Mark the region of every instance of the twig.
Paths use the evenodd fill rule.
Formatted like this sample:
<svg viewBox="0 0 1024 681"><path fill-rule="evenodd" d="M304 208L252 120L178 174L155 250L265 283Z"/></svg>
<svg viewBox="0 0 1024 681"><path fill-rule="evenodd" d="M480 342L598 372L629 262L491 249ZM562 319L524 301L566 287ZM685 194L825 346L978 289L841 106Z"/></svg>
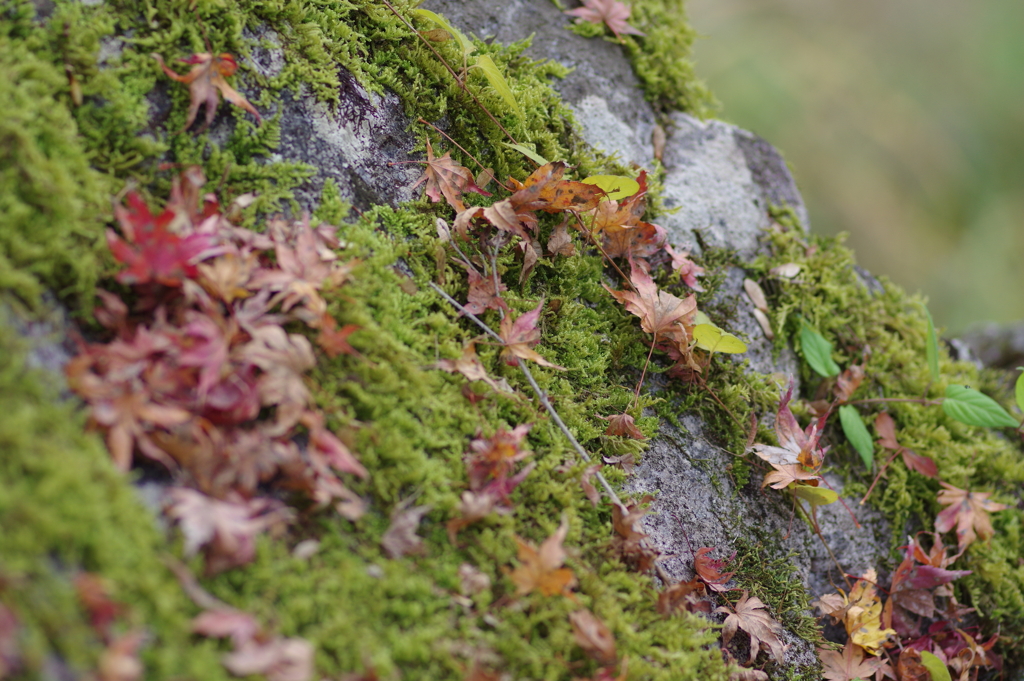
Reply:
<svg viewBox="0 0 1024 681"><path fill-rule="evenodd" d="M524 360L518 359L518 365L537 396L542 405L582 459L589 463L592 459L564 423L550 402L547 396L537 383ZM504 345L505 341L485 323L459 303L433 282L429 282L431 287L449 303L490 336ZM615 492L599 470L595 475L601 484L612 503L620 506L624 506Z"/></svg>
<svg viewBox="0 0 1024 681"><path fill-rule="evenodd" d="M519 144L516 140L508 131L468 88L465 83L443 57L412 25L406 18L402 16L388 0L382 0L383 4L418 37L439 60L454 78L461 89L472 98L477 105L514 144Z"/></svg>
<svg viewBox="0 0 1024 681"><path fill-rule="evenodd" d="M937 406L942 404L945 399L930 400L923 398L869 398L850 401L846 404L861 404L884 403L894 402L915 403L927 406Z"/></svg>

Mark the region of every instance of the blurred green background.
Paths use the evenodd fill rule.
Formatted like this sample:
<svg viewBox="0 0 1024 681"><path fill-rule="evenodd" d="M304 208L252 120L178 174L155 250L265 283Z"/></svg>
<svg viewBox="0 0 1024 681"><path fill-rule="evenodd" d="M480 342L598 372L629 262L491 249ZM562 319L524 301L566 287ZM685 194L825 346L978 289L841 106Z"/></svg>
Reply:
<svg viewBox="0 0 1024 681"><path fill-rule="evenodd" d="M829 234L846 231L860 263L874 273L886 275L909 290L926 293L937 324L954 333L974 322L1024 320L1024 0L689 0L690 23L704 36L696 45L697 70L723 104L719 117L762 135L784 153L808 205L814 231Z"/></svg>

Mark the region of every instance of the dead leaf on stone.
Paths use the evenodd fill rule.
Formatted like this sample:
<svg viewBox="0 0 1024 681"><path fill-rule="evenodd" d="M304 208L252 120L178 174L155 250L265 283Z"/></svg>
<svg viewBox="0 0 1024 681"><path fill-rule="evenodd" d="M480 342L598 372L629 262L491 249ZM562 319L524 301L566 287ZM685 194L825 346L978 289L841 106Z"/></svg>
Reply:
<svg viewBox="0 0 1024 681"><path fill-rule="evenodd" d="M728 645L739 628L750 636L750 664L754 663L762 644L768 648L772 657L780 664L784 663L786 647L778 636L783 632L782 625L773 619L765 609L765 604L756 597L752 597L745 591L734 609L725 606L719 607L714 611L727 614L723 630L723 644Z"/></svg>
<svg viewBox="0 0 1024 681"><path fill-rule="evenodd" d="M762 289L758 283L748 278L743 281L744 290L756 309L766 312L768 311L768 306L766 297Z"/></svg>

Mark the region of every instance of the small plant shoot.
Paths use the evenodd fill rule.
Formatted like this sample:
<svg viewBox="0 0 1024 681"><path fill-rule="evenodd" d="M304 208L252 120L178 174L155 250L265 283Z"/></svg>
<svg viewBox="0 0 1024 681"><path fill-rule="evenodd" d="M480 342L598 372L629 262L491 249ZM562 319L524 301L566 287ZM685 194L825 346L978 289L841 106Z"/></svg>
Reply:
<svg viewBox="0 0 1024 681"><path fill-rule="evenodd" d="M801 320L801 331L800 335L802 351L807 362L815 372L824 377L833 377L840 374L840 369L831 356L833 347L831 343L805 321Z"/></svg>
<svg viewBox="0 0 1024 681"><path fill-rule="evenodd" d="M873 465L874 449L872 438L862 418L856 408L851 405L844 405L839 408L840 420L844 433L851 444L861 456L866 468L870 469Z"/></svg>

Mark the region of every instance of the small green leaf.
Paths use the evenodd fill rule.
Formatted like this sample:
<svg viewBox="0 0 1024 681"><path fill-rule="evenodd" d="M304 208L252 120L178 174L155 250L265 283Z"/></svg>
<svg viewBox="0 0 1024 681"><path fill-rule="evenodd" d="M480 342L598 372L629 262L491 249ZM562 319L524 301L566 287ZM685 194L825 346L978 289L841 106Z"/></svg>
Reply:
<svg viewBox="0 0 1024 681"><path fill-rule="evenodd" d="M595 185L606 192L606 198L612 200L620 200L634 195L640 190L640 185L635 179L624 176L604 175L594 175L586 178L582 180L583 183Z"/></svg>
<svg viewBox="0 0 1024 681"><path fill-rule="evenodd" d="M464 59L468 57L476 48L468 38L441 16L429 10L423 9L412 9L412 14L435 24L449 33L459 42L462 49Z"/></svg>
<svg viewBox="0 0 1024 681"><path fill-rule="evenodd" d="M946 664L941 661L936 655L926 651L920 651L921 663L929 672L931 677L931 681L951 681L951 677Z"/></svg>
<svg viewBox="0 0 1024 681"><path fill-rule="evenodd" d="M1024 367L1017 367L1017 369L1022 371L1022 373L1018 378L1015 385L1015 397L1018 408L1024 413Z"/></svg>
<svg viewBox="0 0 1024 681"><path fill-rule="evenodd" d="M801 337L801 345L803 354L810 367L820 375L826 377L838 376L841 370L831 357L832 349L832 344L806 322L802 322Z"/></svg>
<svg viewBox="0 0 1024 681"><path fill-rule="evenodd" d="M523 112L515 98L504 77L489 55L478 55L475 66L481 69L491 85L501 96L505 101L518 115L521 120L525 118Z"/></svg>
<svg viewBox="0 0 1024 681"><path fill-rule="evenodd" d="M536 163L541 166L548 164L548 160L536 153L534 149L528 146L521 144L514 144L506 142L502 142L503 145L518 151Z"/></svg>
<svg viewBox="0 0 1024 681"><path fill-rule="evenodd" d="M942 404L944 412L950 417L956 420L969 425L988 427L1016 427L1020 424L994 400L974 389L959 385L949 385L946 390L946 398Z"/></svg>
<svg viewBox="0 0 1024 681"><path fill-rule="evenodd" d="M874 451L872 438L856 407L849 405L839 407L839 414L842 427L847 438L860 455L866 467L870 469L873 463L873 457Z"/></svg>
<svg viewBox="0 0 1024 681"><path fill-rule="evenodd" d="M932 382L937 382L940 377L938 359L938 344L937 337L932 317L926 307L925 309L927 324L926 356Z"/></svg>
<svg viewBox="0 0 1024 681"><path fill-rule="evenodd" d="M827 488L815 487L807 485L790 485L787 489L794 495L808 502L812 506L818 506L831 504L838 500L838 494L834 491Z"/></svg>

